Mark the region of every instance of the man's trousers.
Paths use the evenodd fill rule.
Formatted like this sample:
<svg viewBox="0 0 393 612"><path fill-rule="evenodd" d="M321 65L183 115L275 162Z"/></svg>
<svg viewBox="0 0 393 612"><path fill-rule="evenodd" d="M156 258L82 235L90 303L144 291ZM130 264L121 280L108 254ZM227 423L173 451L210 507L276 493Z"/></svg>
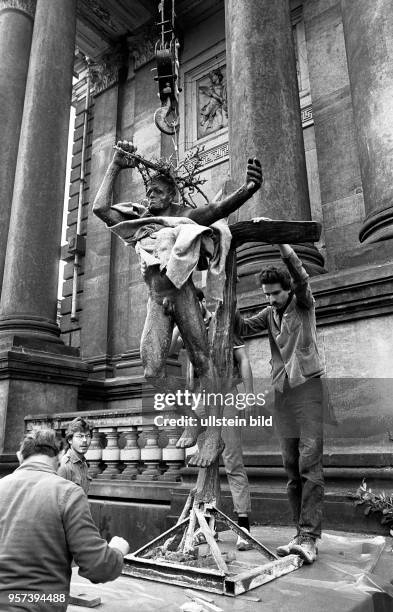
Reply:
<svg viewBox="0 0 393 612"><path fill-rule="evenodd" d="M224 426L222 429L222 436L225 446L222 456L234 505L234 509L237 514L249 514L251 511L251 505L249 485L247 476L243 461L243 457L241 435L241 426ZM244 411L237 410L235 406L225 406L223 414L226 418L233 418L237 416L241 419L244 415Z"/></svg>
<svg viewBox="0 0 393 612"><path fill-rule="evenodd" d="M279 437L284 467L288 477L287 492L294 520L299 534L309 535L316 538L320 537L323 508L324 489L323 466L323 413L322 386L320 378L313 378L294 388L290 388L286 378L283 392L275 391L275 403L274 420L277 433Z"/></svg>

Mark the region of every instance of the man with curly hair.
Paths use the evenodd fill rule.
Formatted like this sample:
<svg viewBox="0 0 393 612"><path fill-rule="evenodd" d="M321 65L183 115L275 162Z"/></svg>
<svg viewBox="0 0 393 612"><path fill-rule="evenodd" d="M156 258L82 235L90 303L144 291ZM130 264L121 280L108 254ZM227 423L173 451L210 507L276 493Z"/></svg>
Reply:
<svg viewBox="0 0 393 612"><path fill-rule="evenodd" d="M244 318L236 312L235 330L242 335L247 335L267 329L271 352L272 380L275 396L273 417L280 442L284 467L288 476L287 494L297 531L296 535L288 544L277 549L279 555L299 554L307 564L313 563L317 555L316 539L320 538L324 491L324 484L322 463L323 455L323 396L321 376L324 372L317 345L315 303L310 287L308 274L293 249L287 244L278 245L286 268L269 267L260 274L261 288L270 304L255 316Z"/></svg>

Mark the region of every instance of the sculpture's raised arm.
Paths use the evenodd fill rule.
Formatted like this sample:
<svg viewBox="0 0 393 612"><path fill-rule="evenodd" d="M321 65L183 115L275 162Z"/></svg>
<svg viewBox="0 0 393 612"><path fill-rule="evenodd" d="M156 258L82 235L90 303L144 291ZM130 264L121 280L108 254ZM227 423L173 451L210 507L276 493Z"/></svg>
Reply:
<svg viewBox="0 0 393 612"><path fill-rule="evenodd" d="M201 225L210 225L216 221L228 216L242 206L247 200L251 198L254 194L261 186L263 181L261 163L257 158L249 158L247 166L245 182L240 188L222 200L214 203L194 209L189 209L185 211L185 215Z"/></svg>
<svg viewBox="0 0 393 612"><path fill-rule="evenodd" d="M135 152L136 148L131 142L123 141L119 141L117 145L113 158L107 169L102 183L98 191L93 204L93 212L109 226L114 225L124 220L122 213L116 210L112 209L113 199L113 189L115 181L121 170L135 167L135 161L126 153L131 153Z"/></svg>

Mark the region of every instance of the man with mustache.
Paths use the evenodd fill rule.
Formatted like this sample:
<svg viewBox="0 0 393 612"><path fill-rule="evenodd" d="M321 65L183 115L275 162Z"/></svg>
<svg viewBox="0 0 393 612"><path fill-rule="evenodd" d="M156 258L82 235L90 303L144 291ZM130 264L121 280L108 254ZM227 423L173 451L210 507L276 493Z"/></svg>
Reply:
<svg viewBox="0 0 393 612"><path fill-rule="evenodd" d="M317 553L316 541L321 535L321 523L323 506L324 486L322 463L323 453L323 410L321 377L324 372L317 346L315 303L308 280L308 275L294 251L288 244L278 245L286 269L271 267L262 271L259 280L269 305L253 317L243 318L236 312L235 331L244 336L267 329L271 351L272 379L275 396L273 417L279 438L284 466L288 478L287 493L297 531L296 535L288 544L277 549L278 555L299 554L309 565L315 561Z"/></svg>

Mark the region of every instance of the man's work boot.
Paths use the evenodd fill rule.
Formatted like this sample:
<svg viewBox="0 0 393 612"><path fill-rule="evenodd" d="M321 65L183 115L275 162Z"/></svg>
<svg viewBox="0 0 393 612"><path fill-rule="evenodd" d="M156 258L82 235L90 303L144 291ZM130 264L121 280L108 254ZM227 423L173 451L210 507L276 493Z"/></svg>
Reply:
<svg viewBox="0 0 393 612"><path fill-rule="evenodd" d="M277 555L281 557L287 556L292 553L291 552L291 547L296 544L298 544L299 539L299 535L296 535L288 544L277 547L276 551Z"/></svg>
<svg viewBox="0 0 393 612"><path fill-rule="evenodd" d="M315 538L309 535L300 535L297 543L291 546L290 553L299 555L303 560L305 564L311 564L317 559L318 550Z"/></svg>
<svg viewBox="0 0 393 612"><path fill-rule="evenodd" d="M243 538L239 535L237 539L236 546L237 550L242 551L244 551L251 550L253 547L252 543L247 540L248 539ZM249 534L249 530L243 527L242 526L243 531Z"/></svg>

